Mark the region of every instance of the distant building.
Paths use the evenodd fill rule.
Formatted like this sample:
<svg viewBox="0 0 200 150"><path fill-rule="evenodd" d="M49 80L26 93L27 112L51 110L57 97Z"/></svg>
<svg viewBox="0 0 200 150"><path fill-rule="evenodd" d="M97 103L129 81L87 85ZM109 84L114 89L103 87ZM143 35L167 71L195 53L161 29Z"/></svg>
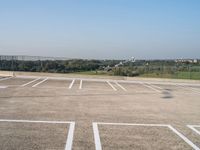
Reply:
<svg viewBox="0 0 200 150"><path fill-rule="evenodd" d="M195 59L194 58L193 63L198 63L198 61L199 60Z"/></svg>
<svg viewBox="0 0 200 150"><path fill-rule="evenodd" d="M115 65L115 67L118 67L123 65L123 62L119 62L121 63Z"/></svg>
<svg viewBox="0 0 200 150"><path fill-rule="evenodd" d="M175 62L178 63L198 63L198 60L196 59L176 59Z"/></svg>
<svg viewBox="0 0 200 150"><path fill-rule="evenodd" d="M104 71L108 71L107 72L112 70L112 67L108 66L104 68Z"/></svg>
<svg viewBox="0 0 200 150"><path fill-rule="evenodd" d="M122 62L122 61L118 64L115 65L115 67L123 66L125 64L130 62L134 63L136 61L134 57L131 57L131 59L126 60Z"/></svg>

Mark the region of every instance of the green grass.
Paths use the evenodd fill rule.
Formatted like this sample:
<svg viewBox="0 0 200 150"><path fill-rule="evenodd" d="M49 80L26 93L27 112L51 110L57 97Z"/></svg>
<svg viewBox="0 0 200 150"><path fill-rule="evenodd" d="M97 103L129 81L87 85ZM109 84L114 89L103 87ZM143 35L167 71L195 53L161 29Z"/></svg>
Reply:
<svg viewBox="0 0 200 150"><path fill-rule="evenodd" d="M151 73L139 75L142 77L146 77L159 78L165 78L180 79L187 79L200 80L200 72L177 72L173 74L165 73Z"/></svg>
<svg viewBox="0 0 200 150"><path fill-rule="evenodd" d="M72 74L86 75L111 75L107 72L103 71L85 71L83 72L75 72Z"/></svg>
<svg viewBox="0 0 200 150"><path fill-rule="evenodd" d="M176 74L176 78L185 79L189 79L200 80L200 72L179 72Z"/></svg>
<svg viewBox="0 0 200 150"><path fill-rule="evenodd" d="M200 72L177 72L173 74L168 73L154 72L155 73L141 74L140 77L158 78L164 78L179 79L185 79L200 80ZM101 76L106 75L112 75L111 73L104 71L86 71L82 72L76 72L72 74L85 75L103 75Z"/></svg>

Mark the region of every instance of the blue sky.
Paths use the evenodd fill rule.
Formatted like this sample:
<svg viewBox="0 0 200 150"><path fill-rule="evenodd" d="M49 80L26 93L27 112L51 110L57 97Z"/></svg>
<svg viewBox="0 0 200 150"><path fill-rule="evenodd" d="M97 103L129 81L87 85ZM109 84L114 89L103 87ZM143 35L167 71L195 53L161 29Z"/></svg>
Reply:
<svg viewBox="0 0 200 150"><path fill-rule="evenodd" d="M193 58L200 58L200 0L16 0L0 0L0 54L17 55L21 55L62 56L72 58L118 59L125 59L133 56L139 59L150 59Z"/></svg>

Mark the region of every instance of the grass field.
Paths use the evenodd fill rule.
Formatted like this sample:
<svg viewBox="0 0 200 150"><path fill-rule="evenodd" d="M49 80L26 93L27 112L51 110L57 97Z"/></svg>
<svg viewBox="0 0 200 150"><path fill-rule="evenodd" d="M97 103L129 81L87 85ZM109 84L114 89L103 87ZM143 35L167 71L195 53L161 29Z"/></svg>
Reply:
<svg viewBox="0 0 200 150"><path fill-rule="evenodd" d="M196 80L200 80L200 72L177 72L173 74L165 73L150 73L141 75L139 76L144 77L159 78L164 78L179 79L189 79Z"/></svg>
<svg viewBox="0 0 200 150"><path fill-rule="evenodd" d="M166 73L155 72L153 73L148 73L139 75L139 77L143 77L158 78L163 78L178 79L185 79L200 80L200 72L177 72L172 74ZM101 75L105 76L108 75L112 75L111 73L103 71L88 71L84 72L76 72L73 74L86 75Z"/></svg>
<svg viewBox="0 0 200 150"><path fill-rule="evenodd" d="M85 71L83 72L74 72L73 74L87 75L112 75L108 72L104 71Z"/></svg>

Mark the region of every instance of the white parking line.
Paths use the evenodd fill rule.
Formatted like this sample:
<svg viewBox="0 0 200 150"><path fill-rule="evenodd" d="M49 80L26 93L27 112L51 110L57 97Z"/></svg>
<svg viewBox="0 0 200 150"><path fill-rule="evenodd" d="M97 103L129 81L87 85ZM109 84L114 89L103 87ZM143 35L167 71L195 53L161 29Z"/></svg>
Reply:
<svg viewBox="0 0 200 150"><path fill-rule="evenodd" d="M35 87L48 80L48 77L43 80L39 82L32 86L33 87Z"/></svg>
<svg viewBox="0 0 200 150"><path fill-rule="evenodd" d="M105 81L109 84L107 85L111 85L110 86L114 91L118 91L117 90L109 81Z"/></svg>
<svg viewBox="0 0 200 150"><path fill-rule="evenodd" d="M199 131L196 129L194 128L196 127L200 128L200 125L187 125L187 127L188 127L198 134L200 135L200 131Z"/></svg>
<svg viewBox="0 0 200 150"><path fill-rule="evenodd" d="M162 90L164 89L160 87L149 83L146 83L149 85L153 87L158 89Z"/></svg>
<svg viewBox="0 0 200 150"><path fill-rule="evenodd" d="M94 135L95 145L96 150L102 150L101 142L100 137L99 131L98 128L98 124L101 125L111 125L126 126L143 126L158 127L167 127L177 135L189 145L195 150L200 150L200 148L198 147L182 134L175 129L175 128L170 125L166 124L139 124L123 123L108 123L98 122L94 122L93 125L93 131Z"/></svg>
<svg viewBox="0 0 200 150"><path fill-rule="evenodd" d="M75 122L67 121L44 121L28 120L14 120L0 119L0 122L4 122L19 123L37 123L52 124L70 124L70 126L68 132L67 138L65 146L65 150L72 150L73 140L74 133L75 127Z"/></svg>
<svg viewBox="0 0 200 150"><path fill-rule="evenodd" d="M143 126L158 127L166 127L169 125L167 124L145 124L131 123L112 123L108 122L110 123L102 122L93 122L100 125L109 125L124 126Z"/></svg>
<svg viewBox="0 0 200 150"><path fill-rule="evenodd" d="M97 123L93 123L93 131L95 143L95 149L98 150L102 150L101 141L100 140L100 136Z"/></svg>
<svg viewBox="0 0 200 150"><path fill-rule="evenodd" d="M82 85L83 81L81 80L80 79L79 89L82 89Z"/></svg>
<svg viewBox="0 0 200 150"><path fill-rule="evenodd" d="M26 86L34 82L39 80L40 79L42 78L38 78L36 79L35 79L29 82L22 85L20 86L22 87Z"/></svg>
<svg viewBox="0 0 200 150"><path fill-rule="evenodd" d="M69 90L70 89L72 88L75 81L75 80L74 78L69 86Z"/></svg>
<svg viewBox="0 0 200 150"><path fill-rule="evenodd" d="M118 86L123 90L126 91L128 90L125 88L117 82L114 83Z"/></svg>
<svg viewBox="0 0 200 150"><path fill-rule="evenodd" d="M66 143L65 150L71 150L72 149L73 139L75 126L75 122L71 122L70 125L69 129Z"/></svg>
<svg viewBox="0 0 200 150"><path fill-rule="evenodd" d="M160 93L161 91L153 87L142 82L139 83L142 84L142 85L151 89L155 91Z"/></svg>
<svg viewBox="0 0 200 150"><path fill-rule="evenodd" d="M63 121L45 121L31 120L14 120L4 119L0 119L0 122L8 122L23 123L41 123L56 124L64 124L71 123L73 122Z"/></svg>
<svg viewBox="0 0 200 150"><path fill-rule="evenodd" d="M15 77L8 77L0 79L0 81L7 80Z"/></svg>
<svg viewBox="0 0 200 150"><path fill-rule="evenodd" d="M170 125L168 127L175 133L180 137L188 144L195 150L200 150L200 148L198 147L187 138L185 136L179 132L174 128Z"/></svg>
<svg viewBox="0 0 200 150"><path fill-rule="evenodd" d="M0 86L0 89L4 89L8 87L9 86Z"/></svg>

